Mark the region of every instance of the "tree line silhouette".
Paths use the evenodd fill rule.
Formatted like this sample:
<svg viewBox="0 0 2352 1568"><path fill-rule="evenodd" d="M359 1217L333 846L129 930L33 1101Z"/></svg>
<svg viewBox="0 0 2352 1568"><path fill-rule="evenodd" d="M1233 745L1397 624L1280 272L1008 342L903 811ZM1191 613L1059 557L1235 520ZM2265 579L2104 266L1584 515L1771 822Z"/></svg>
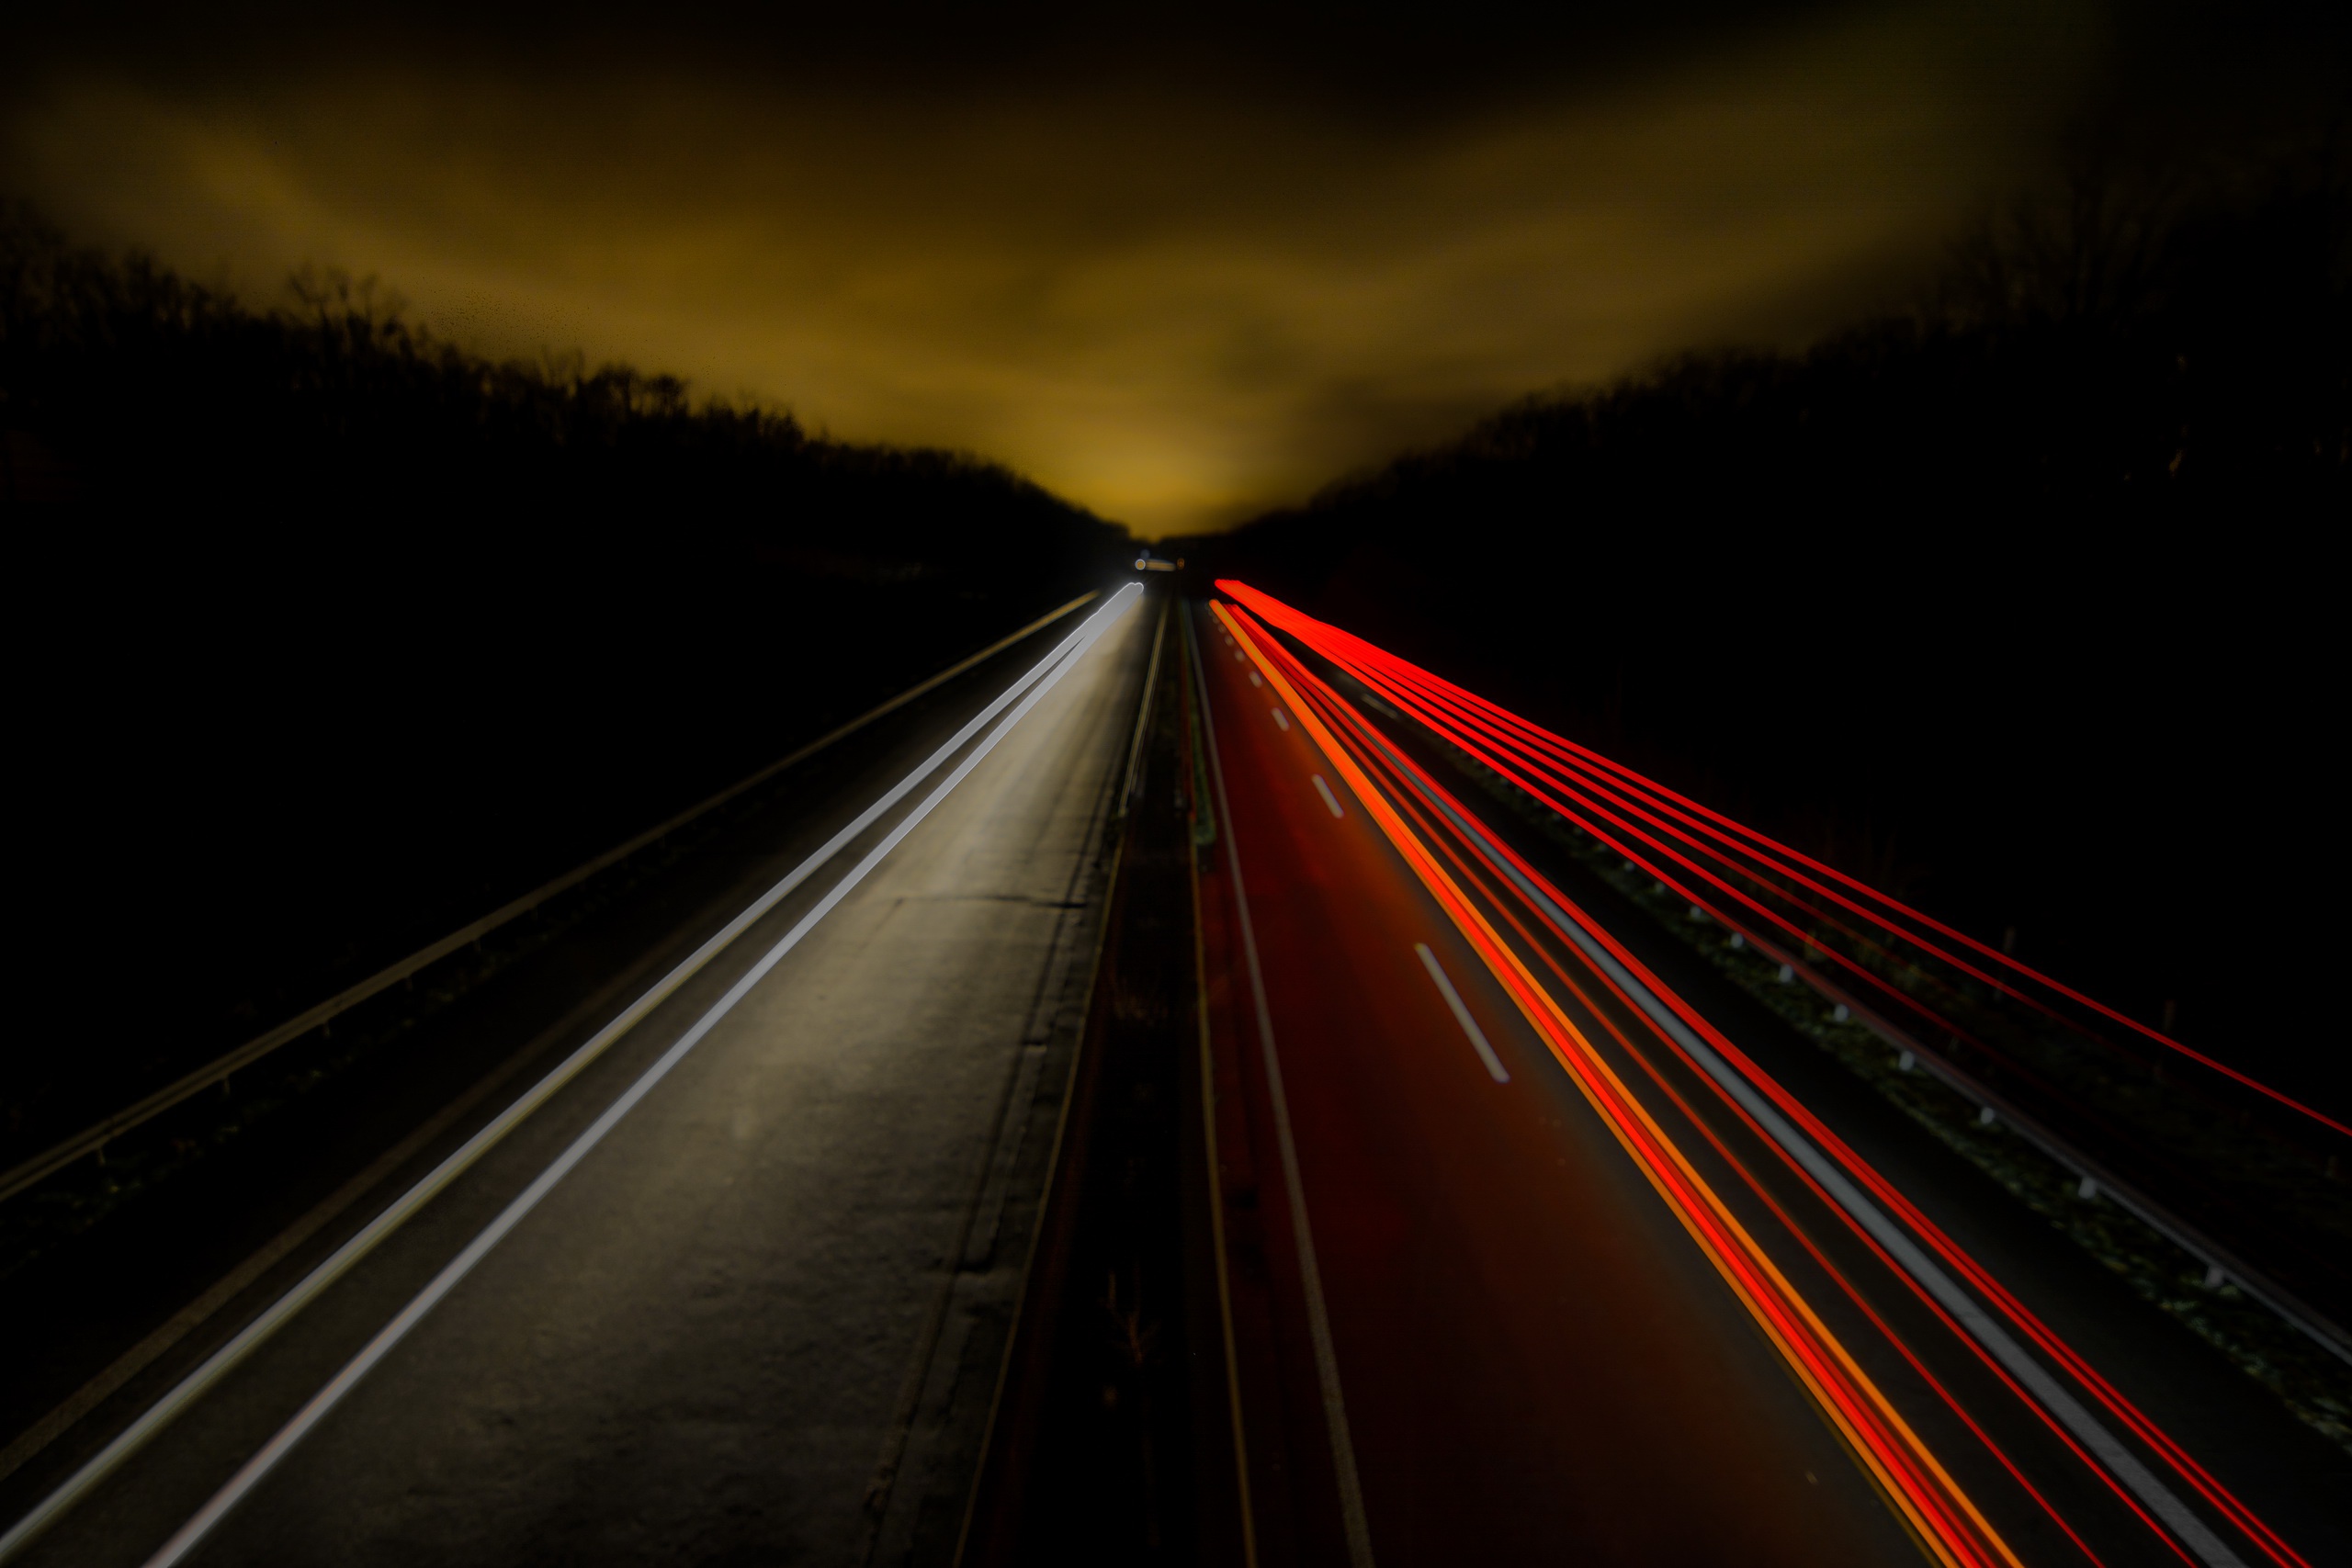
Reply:
<svg viewBox="0 0 2352 1568"><path fill-rule="evenodd" d="M278 304L256 308L153 262L74 245L22 205L0 209L0 505L8 513L18 651L19 904L35 930L24 956L60 1013L0 1074L0 1164L258 1031L703 796L1108 576L1129 546L1122 531L998 466L956 453L845 443L808 433L789 413L695 399L678 378L570 360L493 362L417 328L378 287L328 272L296 276Z"/></svg>
<svg viewBox="0 0 2352 1568"><path fill-rule="evenodd" d="M2335 929L2313 890L2340 875L2327 737L2342 704L2338 556L2352 513L2352 186L2341 135L2261 155L2145 175L2085 175L1984 222L1954 249L1920 304L1794 351L1693 352L1606 386L1532 396L1441 447L1409 455L1222 537L1182 542L1196 566L1246 578L1995 936L2014 929L2026 955L2344 1108L2331 1052Z"/></svg>

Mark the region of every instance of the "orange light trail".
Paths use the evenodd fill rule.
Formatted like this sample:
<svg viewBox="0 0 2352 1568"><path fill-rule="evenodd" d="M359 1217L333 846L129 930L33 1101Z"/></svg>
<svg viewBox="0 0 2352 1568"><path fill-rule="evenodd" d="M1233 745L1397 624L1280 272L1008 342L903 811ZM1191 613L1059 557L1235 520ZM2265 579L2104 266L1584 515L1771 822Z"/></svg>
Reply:
<svg viewBox="0 0 2352 1568"><path fill-rule="evenodd" d="M2060 1530L2095 1564L2101 1561L2068 1521L1855 1286L1703 1121L1657 1068L1512 910L1511 890L1465 855L1460 829L1411 804L1417 791L1444 802L1446 808L1462 813L1461 803L1390 745L1364 717L1271 639L1263 645L1334 728L1341 728L1392 781L1426 836L1466 880L1475 880L1504 919L1582 1006L1676 1105L1814 1260ZM1721 1086L1702 1072L1699 1079L1713 1090L1719 1102L1779 1158L1783 1167L2014 1396L2185 1564L2195 1561L2164 1531L2141 1503L2084 1450L2080 1442L2018 1383L2016 1380L1849 1212ZM1504 847L1495 846L1566 910L1577 908L1559 890ZM1612 978L1596 970L1596 978L1636 1017L1638 1006Z"/></svg>
<svg viewBox="0 0 2352 1568"><path fill-rule="evenodd" d="M1791 951L1815 951L1895 1009L1919 1015L1936 1028L1979 1049L2021 1080L2063 1101L2067 1098L2036 1073L1847 953L1831 947L1814 948L1813 934L1690 856L1585 794L1583 811L1523 770L1522 763L1544 770L1544 761L1474 714L1464 716L1454 688L1429 691L1439 679L1351 638L1344 647L1336 640L1348 637L1284 607L1269 617L1420 719L1725 927L1758 938L1758 931L1724 908L1725 897L1773 929ZM1806 902L1740 868L1768 891L1878 954L1901 962L1888 949ZM1553 769L1547 780L1575 793L1577 784ZM1643 819L1662 827L1657 815L1633 807ZM1327 634L1335 641L1328 648L1316 639Z"/></svg>
<svg viewBox="0 0 2352 1568"><path fill-rule="evenodd" d="M1634 796L1701 830L1702 835L1747 855L1967 974L2056 1018L2070 1022L2026 992L1895 920L1913 922L2025 981L2040 986L2342 1135L2352 1136L2352 1127L2179 1042L1853 877L1731 818L1413 664L1236 581L1220 580L1216 586L1428 718L1432 705L1457 721L1432 725L1460 734L1460 724L1470 723L1568 787L1582 792L1603 781L1611 796L1630 807ZM1743 874L1758 878L1757 871L1724 858ZM1783 889L1765 884L1775 895L1797 902ZM1856 898L1868 899L1884 913L1876 913ZM1742 896L1701 870L1726 892ZM1846 965L1868 980L1868 971Z"/></svg>
<svg viewBox="0 0 2352 1568"><path fill-rule="evenodd" d="M1894 1212L1918 1239L1972 1285L2037 1347L2059 1364L2086 1393L2158 1455L2162 1461L2242 1531L2280 1568L2309 1568L2304 1559L2256 1514L2221 1483L1993 1277L1789 1093L1597 923L1577 912L1573 917L1646 987L1724 1057L1873 1196ZM1243 612L1230 613L1216 605L1217 614L1239 634L1238 641L1271 679L1279 681L1298 716L1329 756L1339 743L1329 726L1317 715L1349 716L1340 721L1376 738L1377 732L1343 698L1310 672ZM1373 657L1408 671L1414 668L1363 641L1315 621L1238 583L1220 582L1219 587L1239 597L1246 595L1279 613L1285 627L1353 673ZM2115 1481L2053 1423L2049 1414L1996 1366L1995 1372L2106 1483L2145 1525L2178 1554L2182 1549ZM1514 870L1563 910L1575 911L1575 904L1509 848L1493 843L1489 847L1508 859ZM1468 748L1509 776L1509 770L1450 725L1433 719L1420 705L1400 702L1440 733ZM1419 787L1427 788L1462 810L1419 769L1398 756L1391 761L1411 770ZM1333 762L1354 787L1363 776L1351 759L1344 763L1334 754ZM1985 1360L1983 1350L1930 1301L1936 1314ZM1319 637L1310 637L1291 621L1342 642L1344 650L1319 646ZM1367 799L1367 810L1386 830L1389 823ZM1366 681L1385 694L1392 694L1391 682ZM1316 694L1316 701L1302 703L1298 694L1302 687ZM1612 992L1630 1003L1618 986L1603 977ZM1896 1269L1916 1292L1925 1295L1903 1270ZM1415 858L1400 840L1398 846L1411 864ZM1276 660L1289 669L1286 674L1270 667ZM1374 756L1386 748L1384 744L1367 749ZM1504 711L1478 699L1486 709L1498 713ZM1733 1108L1744 1122L1750 1119L1736 1104ZM1506 987L1520 1000L1517 990L1506 980ZM1878 1253L1877 1244L1864 1236L1866 1244ZM1438 678L1419 671L1429 681L1442 684ZM1680 1047L1668 1042L1668 1047L1682 1055ZM1810 1177L1800 1172L1808 1186L1814 1185ZM1485 958L1487 950L1474 939ZM1539 1021L1538 1032L1550 1037Z"/></svg>
<svg viewBox="0 0 2352 1568"><path fill-rule="evenodd" d="M1358 799L1495 976L1590 1104L1929 1551L1950 1568L1998 1564L2023 1568L2016 1554L1736 1217L1459 886L1276 664L1225 605L1211 606Z"/></svg>

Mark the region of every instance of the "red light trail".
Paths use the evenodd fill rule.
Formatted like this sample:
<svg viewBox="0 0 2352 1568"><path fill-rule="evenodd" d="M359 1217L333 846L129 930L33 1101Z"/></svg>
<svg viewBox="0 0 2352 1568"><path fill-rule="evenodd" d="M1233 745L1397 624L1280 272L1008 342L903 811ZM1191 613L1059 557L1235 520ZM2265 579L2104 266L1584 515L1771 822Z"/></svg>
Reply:
<svg viewBox="0 0 2352 1568"><path fill-rule="evenodd" d="M1274 663L1244 630L1243 646L1423 883L1467 938L1643 1173L1937 1559L1954 1567L2020 1562L1899 1414L1712 1188L1429 851ZM1219 605L1218 614L1238 628L1239 624Z"/></svg>
<svg viewBox="0 0 2352 1568"><path fill-rule="evenodd" d="M1719 899L1699 893L1591 821L1585 813L1598 814L1803 945L1810 934L1701 863L1701 855L1756 885L1758 889L1876 947L1872 939L1845 927L1767 877L1782 876L1878 928L1882 940L1908 943L1994 988L2063 1021L2064 1016L2030 992L2035 986L2087 1010L2337 1134L2352 1136L2351 1126L2188 1045L1838 870L1336 627L1316 620L1242 583L1227 580L1217 588L1356 677L1420 721L1536 795L1735 931L1744 927L1722 914ZM1964 1038L1968 1033L1843 953L1822 949L1839 966L1903 1007ZM1675 842L1632 826L1615 808L1622 807ZM1976 963L1926 935L1924 930L1968 951Z"/></svg>
<svg viewBox="0 0 2352 1568"><path fill-rule="evenodd" d="M1973 1326L1987 1306L2278 1568L2309 1568L2304 1559L1787 1090L1524 861L1497 840L1366 717L1243 611L1215 605L1219 619L1450 919L1924 1543L1945 1563L2017 1563L2015 1553L1734 1212L1535 973L1540 965L1700 1132L1726 1168L2027 1495L2092 1562L2099 1561L2062 1512L1702 1119L1653 1063L1657 1045L1699 1069L1692 1049L1715 1055L1752 1089L1747 1103L1709 1069L1698 1077L1905 1290L2178 1560L2220 1568L2241 1560L2000 1328ZM1504 736L1540 737L1556 750L1591 755L1372 647L1235 582L1217 586L1393 702L1401 710L1568 814L1576 815L1510 764L1540 756L1536 741L1497 750ZM1665 1026L1641 1043L1617 1026L1541 935L1598 944L1634 988L1648 991L1695 1040L1680 1041ZM1611 793L1662 832L1699 812L1768 847L1749 853L1769 863L1777 850L1847 885L1849 880L1642 780L1648 805ZM1777 1115L1836 1166L1826 1179L1764 1121ZM1599 965L1592 976L1633 1017L1645 1015L1629 987ZM1862 905L1799 873L1802 884L1867 919ZM1639 834L1715 887L1740 896L1686 856ZM1544 769L1545 780L1589 776L1563 766ZM1857 1187L1868 1199L1839 1199L1829 1184ZM1936 1260L1908 1265L1898 1250ZM1955 1275L1984 1305L1960 1292Z"/></svg>

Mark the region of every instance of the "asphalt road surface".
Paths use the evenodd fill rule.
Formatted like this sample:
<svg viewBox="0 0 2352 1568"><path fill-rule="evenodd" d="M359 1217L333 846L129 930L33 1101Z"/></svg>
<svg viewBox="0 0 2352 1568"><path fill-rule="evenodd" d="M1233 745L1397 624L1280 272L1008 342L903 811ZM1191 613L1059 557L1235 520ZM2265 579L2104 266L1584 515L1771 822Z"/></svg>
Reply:
<svg viewBox="0 0 2352 1568"><path fill-rule="evenodd" d="M1847 1564L1917 1560L1905 1534L1688 1240L1581 1106L1457 932L1419 890L1310 743L1212 627L1204 640L1230 836L1238 846L1331 1340L1332 1376L1315 1376L1312 1334L1286 1358L1285 1428L1304 1438L1325 1428L1326 1388L1338 1390L1356 1473L1336 1517L1312 1495L1284 1500L1272 1476L1256 1489L1269 1514L1289 1500L1305 1560L1349 1561L1349 1506L1363 1512L1356 1561ZM1279 1267L1296 1251L1282 1198L1280 1140L1270 1105L1258 1121L1259 1208L1279 1236L1267 1251ZM1255 1103L1268 1102L1244 972L1223 987ZM1491 1064L1458 1021L1417 949L1427 947L1480 1026Z"/></svg>
<svg viewBox="0 0 2352 1568"><path fill-rule="evenodd" d="M2075 1382L2073 1413L2052 1415L2053 1351L2004 1363L1850 1208L1591 954L1534 917L1476 846L1303 682L1305 669L1191 605L1164 648L1193 670L1180 807L1194 812L1206 1106L1219 1263L1213 1284L1236 1438L1233 1484L1253 1564L2167 1564L2245 1568L2345 1561L2344 1463L2251 1384L1804 1047L1784 1052L1653 943L1649 983L1697 999L1842 1137L2285 1534L2269 1549ZM954 1553L1077 1039L1138 694L1161 605L1128 592L1077 629L1067 660L1024 650L979 692L890 744L820 810L729 941L644 1006L588 1019L236 1302L0 1488L0 1522L62 1500L0 1554L40 1563L942 1563ZM208 1382L205 1359L243 1326L277 1325ZM1558 1009L1550 1029L1497 957L1505 949ZM70 1483L112 1436L141 1441Z"/></svg>
<svg viewBox="0 0 2352 1568"><path fill-rule="evenodd" d="M952 1545L990 1394L1085 976L1101 844L1123 769L1156 605L1125 591L1105 604L1092 643L953 753L631 1027L31 1540L23 1559L40 1563L400 1563L895 1562ZM430 1171L437 1148L387 1182L379 1208Z"/></svg>
<svg viewBox="0 0 2352 1568"><path fill-rule="evenodd" d="M1261 1562L1374 1564L1497 1562L1817 1565L1934 1561L2233 1564L2270 1559L2135 1441L2108 1458L1973 1343L1742 1120L1576 950L1530 925L1506 936L1636 1104L1766 1255L1949 1481L1915 1490L1953 1502L1974 1560L1932 1543L1744 1302L1453 917L1417 874L1277 688L1274 660L1250 655L1204 607L1193 615L1217 847L1203 863L1203 945L1245 1467ZM2128 1391L2160 1411L2184 1388L2211 1395L2185 1440L2273 1432L2283 1423L2252 1384L2136 1302L2112 1310L2159 1350L2101 1337L2140 1379ZM2310 1468L2291 1477L2267 1472L2259 1442L2216 1461L2222 1483L2251 1495L2283 1482L2310 1562L2341 1543L2341 1507L2313 1489L2343 1468L2299 1427L2278 1439ZM2120 1289L2041 1263L2027 1223L2018 1288L2110 1311ZM1508 892L1467 853L1451 870L1498 929L1511 917ZM1864 1147L1900 1119L1847 1098ZM1939 1208L1966 1182L1948 1174L1924 1200ZM1940 1169L1899 1147L1889 1169Z"/></svg>

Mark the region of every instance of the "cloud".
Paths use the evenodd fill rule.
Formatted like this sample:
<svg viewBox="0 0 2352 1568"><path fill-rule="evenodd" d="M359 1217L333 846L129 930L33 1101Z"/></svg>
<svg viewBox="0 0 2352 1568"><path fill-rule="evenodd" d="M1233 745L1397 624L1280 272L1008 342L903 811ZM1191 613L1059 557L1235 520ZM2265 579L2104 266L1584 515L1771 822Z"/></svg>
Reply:
<svg viewBox="0 0 2352 1568"><path fill-rule="evenodd" d="M501 355L574 348L686 376L706 393L756 396L844 436L950 445L989 453L1146 534L1224 525L1540 387L1600 378L1693 343L1801 337L1902 288L1959 217L2007 185L2081 75L2096 39L2082 12L1930 6L1855 12L1798 32L1596 81L1589 74L1387 120L1261 78L1227 92L1213 78L879 90L803 73L588 62L531 73L409 62L364 71L316 62L216 82L89 66L55 72L19 99L5 130L17 183L72 228L260 291L303 262L379 275L441 332Z"/></svg>

